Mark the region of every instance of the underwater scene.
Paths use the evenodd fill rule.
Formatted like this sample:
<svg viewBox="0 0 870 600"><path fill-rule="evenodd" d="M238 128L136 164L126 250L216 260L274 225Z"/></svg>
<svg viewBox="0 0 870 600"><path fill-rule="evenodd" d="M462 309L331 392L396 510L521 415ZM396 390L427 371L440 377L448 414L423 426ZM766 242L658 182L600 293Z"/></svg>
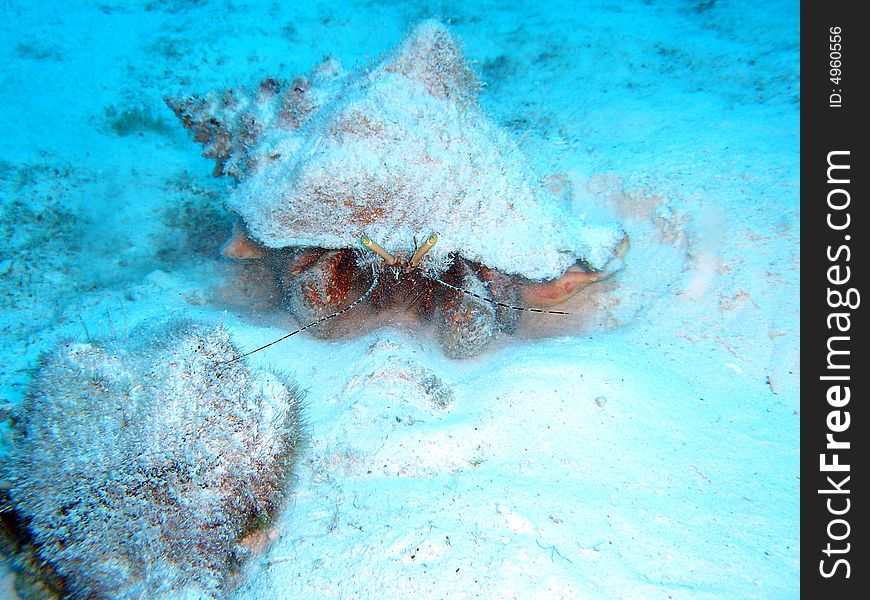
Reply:
<svg viewBox="0 0 870 600"><path fill-rule="evenodd" d="M734 0L430 1L125 0L42 2L1 2L0 271L0 598L192 598L770 599L799 598L800 3L786 0L748 4Z"/></svg>

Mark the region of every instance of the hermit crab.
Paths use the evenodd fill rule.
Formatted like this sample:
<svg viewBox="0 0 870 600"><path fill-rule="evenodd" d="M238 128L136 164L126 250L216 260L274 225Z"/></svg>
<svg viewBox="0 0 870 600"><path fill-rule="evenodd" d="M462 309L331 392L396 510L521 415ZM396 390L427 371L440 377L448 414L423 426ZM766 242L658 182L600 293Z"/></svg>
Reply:
<svg viewBox="0 0 870 600"><path fill-rule="evenodd" d="M205 149L204 156L216 159L215 176L231 176L236 182L225 203L239 218L221 253L228 258L268 264L286 307L302 325L318 323L321 334L329 334L329 320L364 301L375 307L411 306L436 324L441 347L449 357L477 355L498 331L513 332L517 323L517 309L545 312L590 283L606 277L627 245L623 229L616 223L590 224L556 197L533 175L515 141L487 118L477 101L480 85L452 34L438 21L426 21L417 26L397 49L363 72L346 74L336 59L327 57L306 76L287 81L268 78L254 90L233 89L220 93L166 97L167 103Z"/></svg>

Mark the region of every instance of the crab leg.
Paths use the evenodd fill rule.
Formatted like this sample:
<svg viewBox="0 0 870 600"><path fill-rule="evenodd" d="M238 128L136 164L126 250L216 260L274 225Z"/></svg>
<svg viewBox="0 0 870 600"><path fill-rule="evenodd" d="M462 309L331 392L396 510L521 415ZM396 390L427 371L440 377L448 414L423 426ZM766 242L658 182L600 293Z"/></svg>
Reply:
<svg viewBox="0 0 870 600"><path fill-rule="evenodd" d="M377 254L383 258L387 265L393 266L398 262L397 258L366 236L362 234L360 240L363 246Z"/></svg>
<svg viewBox="0 0 870 600"><path fill-rule="evenodd" d="M292 256L288 261L286 266L290 273L295 277L300 275L305 270L322 256L326 252L319 250L305 250Z"/></svg>
<svg viewBox="0 0 870 600"><path fill-rule="evenodd" d="M416 251L411 259L409 264L411 268L416 268L419 264L427 252L434 246L438 239L438 235L434 233L429 236L429 237L425 243L419 248Z"/></svg>

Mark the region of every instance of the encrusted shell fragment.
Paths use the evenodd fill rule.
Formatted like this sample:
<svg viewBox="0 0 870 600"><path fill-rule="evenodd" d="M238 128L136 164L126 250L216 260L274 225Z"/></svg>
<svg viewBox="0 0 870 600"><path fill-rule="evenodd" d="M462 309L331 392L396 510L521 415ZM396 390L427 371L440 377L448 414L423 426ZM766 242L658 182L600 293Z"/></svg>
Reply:
<svg viewBox="0 0 870 600"><path fill-rule="evenodd" d="M275 375L247 367L224 327L178 321L163 325L143 325L130 339L61 343L45 357L28 396L16 410L10 450L0 462L0 478L7 483L0 504L20 539L14 563L26 572L48 578L45 582L67 598L222 598L239 563L248 553L251 536L264 531L286 499L288 478L302 444L300 390Z"/></svg>

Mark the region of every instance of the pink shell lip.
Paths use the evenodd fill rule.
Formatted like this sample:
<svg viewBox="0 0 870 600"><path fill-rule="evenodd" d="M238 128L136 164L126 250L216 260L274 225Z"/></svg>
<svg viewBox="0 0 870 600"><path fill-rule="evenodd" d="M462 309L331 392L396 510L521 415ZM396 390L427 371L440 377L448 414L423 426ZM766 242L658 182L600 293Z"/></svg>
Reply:
<svg viewBox="0 0 870 600"><path fill-rule="evenodd" d="M629 245L629 237L625 235L614 253L614 260L606 271L589 271L577 265L571 267L561 276L548 282L528 284L523 287L521 298L528 305L539 307L548 307L555 306L564 302L588 285L608 278L619 270L620 260L628 249Z"/></svg>
<svg viewBox="0 0 870 600"><path fill-rule="evenodd" d="M248 234L247 229L241 220L237 220L233 227L233 232L231 237L222 245L220 252L224 257L239 260L244 260L259 259L265 257L265 250L262 245L251 239Z"/></svg>

